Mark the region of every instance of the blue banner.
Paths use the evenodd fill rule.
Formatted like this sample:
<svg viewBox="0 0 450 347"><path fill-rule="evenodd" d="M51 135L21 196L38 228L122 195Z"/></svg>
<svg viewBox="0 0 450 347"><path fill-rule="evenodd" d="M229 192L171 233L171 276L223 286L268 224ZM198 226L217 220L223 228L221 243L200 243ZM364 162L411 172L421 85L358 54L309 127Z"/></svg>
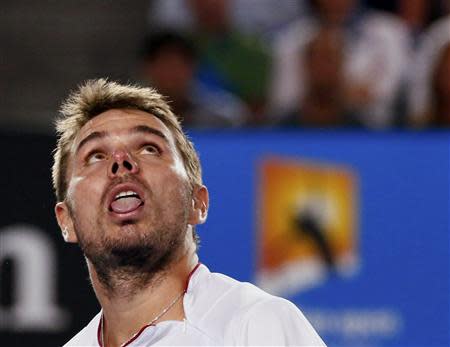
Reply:
<svg viewBox="0 0 450 347"><path fill-rule="evenodd" d="M262 284L263 288L293 300L307 315L329 346L449 346L449 273L449 135L444 133L420 134L398 134L275 132L236 133L191 133L201 157L205 182L212 196L208 222L198 229L203 245L200 250L201 260L214 271L223 272L241 280ZM292 190L298 190L301 200L302 179L309 182L318 176L315 186L329 186L320 190L323 201L338 201L334 209L346 222L346 227L337 222L324 239L333 240L333 234L338 241L330 241L330 258L334 257L334 267L327 266L327 257L314 257L314 252L321 254L319 246L308 254L307 242L315 239L306 231L296 250L290 245L283 249L293 256L276 256L276 231L265 225L270 218L271 201L283 202L280 191L286 191L287 181L291 180ZM261 238L270 240L261 246Z"/></svg>

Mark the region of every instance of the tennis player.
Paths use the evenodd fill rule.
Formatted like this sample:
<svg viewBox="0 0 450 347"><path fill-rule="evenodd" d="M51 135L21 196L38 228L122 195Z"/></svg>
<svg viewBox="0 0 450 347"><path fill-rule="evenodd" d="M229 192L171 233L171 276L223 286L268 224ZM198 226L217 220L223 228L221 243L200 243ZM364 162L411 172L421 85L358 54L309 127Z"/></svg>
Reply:
<svg viewBox="0 0 450 347"><path fill-rule="evenodd" d="M87 81L63 103L57 124L58 142L54 153L53 182L57 199L55 210L64 241L79 244L86 258L92 284L102 309L66 346L103 346L107 347L169 345L271 345L324 346L323 342L297 307L288 301L268 294L249 283L242 283L221 274L210 272L206 266L200 263L196 252L198 239L194 227L206 221L209 206L208 189L203 185L199 159L193 145L184 134L178 121L163 98L152 89L119 84L102 79Z"/></svg>

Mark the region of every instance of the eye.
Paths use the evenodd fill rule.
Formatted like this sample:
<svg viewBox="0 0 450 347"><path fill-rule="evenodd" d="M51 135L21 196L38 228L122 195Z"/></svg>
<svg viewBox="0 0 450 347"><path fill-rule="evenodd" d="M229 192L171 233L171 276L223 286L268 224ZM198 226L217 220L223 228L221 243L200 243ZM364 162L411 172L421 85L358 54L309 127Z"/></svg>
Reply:
<svg viewBox="0 0 450 347"><path fill-rule="evenodd" d="M142 146L140 150L140 154L146 154L157 155L161 154L161 150L160 149L157 145L153 144L146 144Z"/></svg>
<svg viewBox="0 0 450 347"><path fill-rule="evenodd" d="M104 153L100 152L94 152L90 154L87 157L86 161L88 164L92 164L106 159L106 155Z"/></svg>

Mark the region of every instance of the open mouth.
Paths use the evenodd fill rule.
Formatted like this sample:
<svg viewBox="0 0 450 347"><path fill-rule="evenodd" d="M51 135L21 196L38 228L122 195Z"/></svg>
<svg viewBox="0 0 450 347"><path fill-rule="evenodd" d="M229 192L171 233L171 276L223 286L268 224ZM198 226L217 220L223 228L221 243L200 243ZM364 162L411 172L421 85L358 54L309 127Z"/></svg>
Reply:
<svg viewBox="0 0 450 347"><path fill-rule="evenodd" d="M119 214L123 214L131 212L137 209L144 204L143 200L141 198L138 193L132 190L128 190L126 191L122 191L115 195L109 207L110 212L118 213Z"/></svg>

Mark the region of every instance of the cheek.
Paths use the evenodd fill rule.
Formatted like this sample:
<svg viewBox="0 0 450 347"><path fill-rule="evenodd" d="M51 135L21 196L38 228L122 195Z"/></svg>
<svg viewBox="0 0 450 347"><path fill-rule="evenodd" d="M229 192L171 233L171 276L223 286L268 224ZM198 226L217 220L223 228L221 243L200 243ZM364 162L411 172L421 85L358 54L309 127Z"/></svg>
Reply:
<svg viewBox="0 0 450 347"><path fill-rule="evenodd" d="M188 176L185 168L183 162L177 158L170 163L161 161L147 160L148 161L140 160L140 166L141 170L140 171L141 175L145 178L145 180L152 188L154 190L163 186L162 188L172 186L186 186L188 182Z"/></svg>
<svg viewBox="0 0 450 347"><path fill-rule="evenodd" d="M72 208L76 208L77 202L78 200L76 195L78 191L79 187L82 182L84 178L80 176L78 177L72 177L69 182L67 192L67 198Z"/></svg>
<svg viewBox="0 0 450 347"><path fill-rule="evenodd" d="M153 188L154 197L162 203L168 206L172 206L176 205L185 204L187 200L188 195L188 187L187 180L185 179L177 173L172 172L168 173L167 172L161 177L161 181L157 184L151 185Z"/></svg>
<svg viewBox="0 0 450 347"><path fill-rule="evenodd" d="M171 168L175 175L177 175L181 179L186 182L188 181L188 176L184 165L181 159L177 159L173 164Z"/></svg>
<svg viewBox="0 0 450 347"><path fill-rule="evenodd" d="M96 198L100 196L100 184L91 184L89 179L85 176L78 176L72 178L69 185L68 190L68 198L72 206L76 210L83 209L83 207L89 207L88 210L94 206L93 202Z"/></svg>

